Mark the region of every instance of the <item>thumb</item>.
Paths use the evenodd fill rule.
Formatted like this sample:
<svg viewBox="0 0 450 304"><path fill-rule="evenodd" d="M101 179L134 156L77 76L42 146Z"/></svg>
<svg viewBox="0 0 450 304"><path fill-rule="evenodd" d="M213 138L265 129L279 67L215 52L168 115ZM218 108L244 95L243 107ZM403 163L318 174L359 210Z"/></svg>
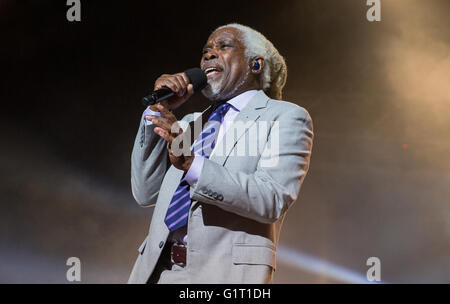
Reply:
<svg viewBox="0 0 450 304"><path fill-rule="evenodd" d="M194 94L194 88L192 84L189 84L187 88L187 92L188 96L190 96Z"/></svg>

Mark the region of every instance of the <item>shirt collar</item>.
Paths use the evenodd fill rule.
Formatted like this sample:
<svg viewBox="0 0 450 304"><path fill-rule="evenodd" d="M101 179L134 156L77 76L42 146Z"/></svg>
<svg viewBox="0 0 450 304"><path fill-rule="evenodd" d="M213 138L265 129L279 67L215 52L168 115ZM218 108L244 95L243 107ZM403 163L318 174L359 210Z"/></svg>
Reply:
<svg viewBox="0 0 450 304"><path fill-rule="evenodd" d="M256 94L259 90L251 90L244 92L237 96L231 99L227 102L231 105L234 110L240 112Z"/></svg>

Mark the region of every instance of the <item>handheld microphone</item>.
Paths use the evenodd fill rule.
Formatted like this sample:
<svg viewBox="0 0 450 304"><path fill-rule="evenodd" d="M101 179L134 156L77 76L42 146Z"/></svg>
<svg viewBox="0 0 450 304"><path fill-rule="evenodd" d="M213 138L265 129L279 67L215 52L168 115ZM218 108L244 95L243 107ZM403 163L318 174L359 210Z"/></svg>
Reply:
<svg viewBox="0 0 450 304"><path fill-rule="evenodd" d="M202 90L207 84L207 77L203 70L199 68L191 68L184 72L190 81L194 88L194 92ZM153 105L170 98L176 94L168 88L163 87L142 98L142 103L146 106Z"/></svg>

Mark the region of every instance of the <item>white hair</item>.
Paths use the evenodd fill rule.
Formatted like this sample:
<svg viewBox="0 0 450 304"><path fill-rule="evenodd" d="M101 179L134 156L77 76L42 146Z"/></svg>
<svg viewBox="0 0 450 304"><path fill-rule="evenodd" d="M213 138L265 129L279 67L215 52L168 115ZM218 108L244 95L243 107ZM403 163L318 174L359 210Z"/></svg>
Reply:
<svg viewBox="0 0 450 304"><path fill-rule="evenodd" d="M242 42L246 48L245 54L250 61L256 57L261 57L264 59L264 63L261 80L263 89L272 99L282 99L282 90L286 82L287 76L287 66L283 57L279 53L272 43L261 33L247 26L235 23L231 23L220 27L215 30L216 31L223 28L231 27L239 30L242 35Z"/></svg>

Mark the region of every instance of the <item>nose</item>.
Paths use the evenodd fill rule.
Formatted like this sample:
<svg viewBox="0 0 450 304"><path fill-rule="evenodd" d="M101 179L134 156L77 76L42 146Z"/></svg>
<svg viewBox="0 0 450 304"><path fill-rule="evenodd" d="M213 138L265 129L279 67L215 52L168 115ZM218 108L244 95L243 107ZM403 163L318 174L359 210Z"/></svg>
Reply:
<svg viewBox="0 0 450 304"><path fill-rule="evenodd" d="M204 60L207 61L212 60L217 58L217 54L214 49L212 49L210 50L204 54Z"/></svg>

